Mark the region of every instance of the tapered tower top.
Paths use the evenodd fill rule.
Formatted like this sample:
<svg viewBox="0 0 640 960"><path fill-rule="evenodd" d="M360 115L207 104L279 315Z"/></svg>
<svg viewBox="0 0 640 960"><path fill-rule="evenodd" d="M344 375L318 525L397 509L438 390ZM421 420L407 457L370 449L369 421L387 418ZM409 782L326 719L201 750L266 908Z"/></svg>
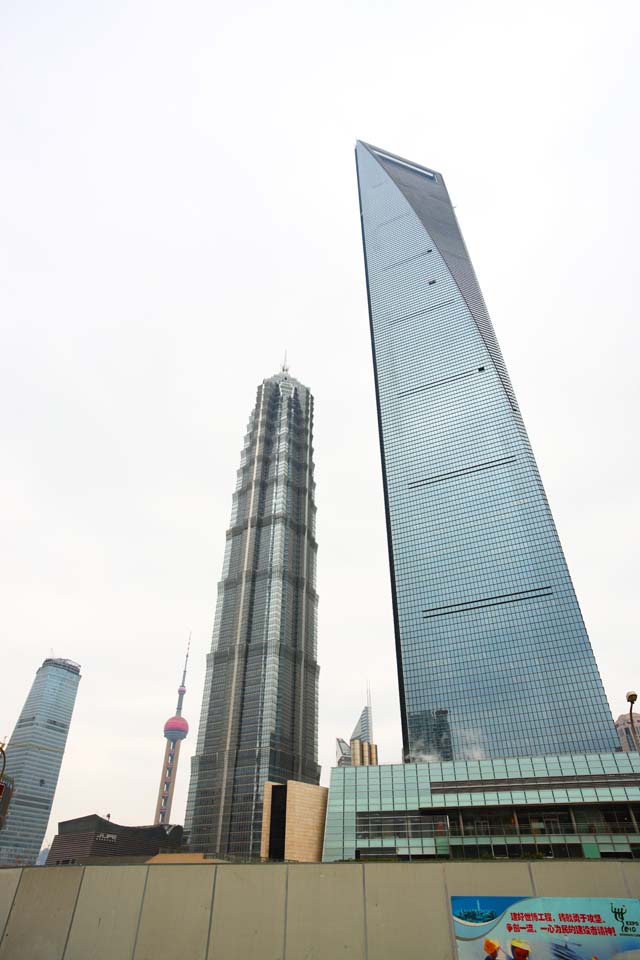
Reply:
<svg viewBox="0 0 640 960"><path fill-rule="evenodd" d="M187 720L182 717L182 706L184 695L186 692L186 675L189 656L190 638L189 638L182 678L178 691L178 699L176 713L174 716L167 720L164 726L164 737L172 742L185 739L189 731L189 726Z"/></svg>

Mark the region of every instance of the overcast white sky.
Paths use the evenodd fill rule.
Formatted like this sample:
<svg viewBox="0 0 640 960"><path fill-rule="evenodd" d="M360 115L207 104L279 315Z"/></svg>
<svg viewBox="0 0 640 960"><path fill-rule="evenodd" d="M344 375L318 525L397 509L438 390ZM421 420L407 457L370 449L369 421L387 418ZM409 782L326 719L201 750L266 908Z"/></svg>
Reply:
<svg viewBox="0 0 640 960"><path fill-rule="evenodd" d="M38 665L52 653L80 661L83 675L47 837L59 820L97 811L125 824L151 822L161 767L163 721L173 713L188 632L194 632L185 713L193 730L184 747L172 819L182 821L231 499L242 441L258 382L278 369L286 346L293 374L311 387L316 399L315 431L319 558L320 760L327 783L337 735L349 736L371 680L381 761L400 760L400 732L386 544L353 148L358 137L444 172L527 424L614 714L623 712L625 690L640 683L637 560L638 526L638 133L640 14L637 2L464 2L349 0L337 3L114 0L99 5L80 0L7 0L0 21L1 328L0 361L2 556L0 735L10 735Z"/></svg>

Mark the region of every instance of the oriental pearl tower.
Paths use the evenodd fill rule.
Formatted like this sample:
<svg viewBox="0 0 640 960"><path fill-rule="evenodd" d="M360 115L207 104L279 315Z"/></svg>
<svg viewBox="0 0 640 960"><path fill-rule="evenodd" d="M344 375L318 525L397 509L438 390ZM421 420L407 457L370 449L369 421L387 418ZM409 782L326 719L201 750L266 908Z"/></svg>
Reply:
<svg viewBox="0 0 640 960"><path fill-rule="evenodd" d="M186 687L185 685L190 643L189 639L181 684L178 689L178 698L176 712L164 725L164 735L167 740L154 820L155 824L169 824L175 783L177 772L181 741L186 738L189 728L187 721L182 716L182 706Z"/></svg>

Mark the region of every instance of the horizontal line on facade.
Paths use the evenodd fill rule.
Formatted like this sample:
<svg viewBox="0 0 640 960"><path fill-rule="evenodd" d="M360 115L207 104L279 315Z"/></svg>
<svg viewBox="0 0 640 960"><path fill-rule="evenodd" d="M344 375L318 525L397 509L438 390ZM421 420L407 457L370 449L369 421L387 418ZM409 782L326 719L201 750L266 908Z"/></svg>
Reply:
<svg viewBox="0 0 640 960"><path fill-rule="evenodd" d="M427 619L449 615L466 613L471 611L482 610L492 607L531 600L536 600L554 595L552 590L545 593L533 594L526 596L518 597L511 599L481 604L477 606L472 606L444 611L437 613L425 614L423 618Z"/></svg>
<svg viewBox="0 0 640 960"><path fill-rule="evenodd" d="M482 604L486 602L520 596L529 595L545 591L552 590L549 585L538 588L531 588L526 590L513 592L508 594L491 596L484 598L479 598L468 601L462 601L455 603L428 608L422 611L424 613L429 613L440 610L446 610L463 606Z"/></svg>
<svg viewBox="0 0 640 960"><path fill-rule="evenodd" d="M378 224L378 228L385 226L397 221L408 218L411 214L406 213L404 214L398 215L389 219L385 220Z"/></svg>
<svg viewBox="0 0 640 960"><path fill-rule="evenodd" d="M428 485L459 477L466 476L470 474L487 470L515 462L517 458L513 455L508 457L486 462L470 467L464 468L448 473L439 475L421 480L410 482L407 489L416 489Z"/></svg>
<svg viewBox="0 0 640 960"><path fill-rule="evenodd" d="M388 321L389 326L408 320L420 317L429 313L439 308L455 302L455 298L449 298L449 299L442 301L424 309L392 320Z"/></svg>
<svg viewBox="0 0 640 960"><path fill-rule="evenodd" d="M426 256L431 253L433 248L428 248L430 249L424 251L419 254L397 261L386 266L382 268L382 272L385 272L394 268L398 266L403 265L407 263L413 262Z"/></svg>
<svg viewBox="0 0 640 960"><path fill-rule="evenodd" d="M478 367L468 371L437 380L432 381L424 385L404 391L398 394L399 399L410 396L420 392L429 390L435 387L451 383L471 377L480 372L484 372L485 366Z"/></svg>
<svg viewBox="0 0 640 960"><path fill-rule="evenodd" d="M497 779L431 782L429 788L431 794L454 793L485 793L497 790L548 789L565 789L592 788L598 786L631 786L636 787L640 785L640 776L632 773L598 774L539 776L535 775L513 776Z"/></svg>
<svg viewBox="0 0 640 960"><path fill-rule="evenodd" d="M306 537L311 548L317 550L317 544L312 528L312 524L307 524L283 513L272 513L256 517L255 515L237 522L226 530L226 539L230 540L235 536L242 536L250 528L256 528L260 530L271 525L278 523L286 524L296 533L302 537Z"/></svg>

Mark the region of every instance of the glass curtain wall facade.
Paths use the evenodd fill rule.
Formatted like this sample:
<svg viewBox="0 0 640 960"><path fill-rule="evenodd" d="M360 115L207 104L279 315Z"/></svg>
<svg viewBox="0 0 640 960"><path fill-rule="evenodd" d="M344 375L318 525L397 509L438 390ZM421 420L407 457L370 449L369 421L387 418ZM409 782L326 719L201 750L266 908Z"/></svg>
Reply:
<svg viewBox="0 0 640 960"><path fill-rule="evenodd" d="M611 754L552 755L475 761L406 763L381 766L333 768L326 819L323 860L451 858L455 859L500 858L640 858L640 756L621 753Z"/></svg>
<svg viewBox="0 0 640 960"><path fill-rule="evenodd" d="M317 785L320 771L317 762L317 620L315 515L313 451L313 400L309 390L285 371L261 383L245 437L220 583L211 651L208 657L198 740L192 767L186 819L192 850L244 856L260 856L263 783L296 780Z"/></svg>
<svg viewBox="0 0 640 960"><path fill-rule="evenodd" d="M615 750L618 746L614 725L553 520L510 380L441 174L358 141L356 153L388 535L405 759L444 760ZM574 690L591 706L588 712L574 710Z"/></svg>
<svg viewBox="0 0 640 960"><path fill-rule="evenodd" d="M13 778L14 788L5 824L0 832L0 864L34 864L39 853L45 834L54 797L80 678L80 667L71 660L46 659L39 669L7 747L7 775Z"/></svg>

